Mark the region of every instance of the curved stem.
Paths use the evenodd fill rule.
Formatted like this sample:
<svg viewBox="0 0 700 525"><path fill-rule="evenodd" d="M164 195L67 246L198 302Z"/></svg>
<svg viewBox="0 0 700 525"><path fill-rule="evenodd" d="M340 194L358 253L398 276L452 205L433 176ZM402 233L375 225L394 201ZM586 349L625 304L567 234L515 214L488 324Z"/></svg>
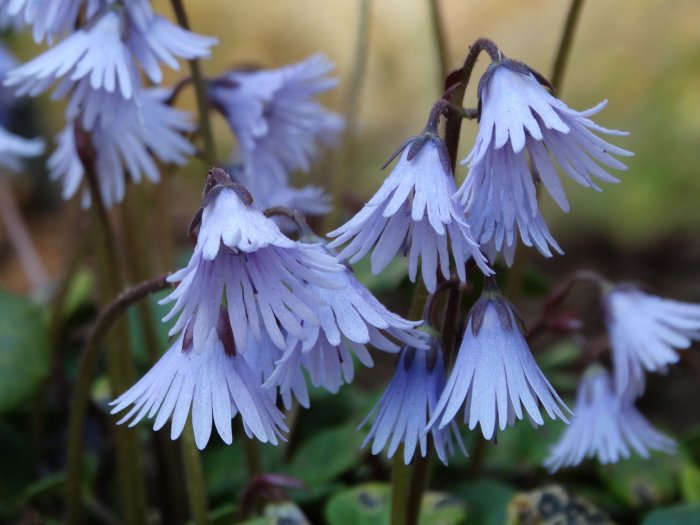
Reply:
<svg viewBox="0 0 700 525"><path fill-rule="evenodd" d="M583 0L572 0L567 16L561 39L554 62L553 69L550 81L557 92L561 92L561 86L564 72L570 53L573 40L574 34L583 4Z"/></svg>
<svg viewBox="0 0 700 525"><path fill-rule="evenodd" d="M103 311L96 323L89 337L79 362L76 381L71 400L68 428L67 472L66 491L66 523L80 523L83 441L85 414L89 398L91 380L102 349L101 344L112 325L118 319L128 306L153 293L173 286L167 279L166 275L145 282L131 288L120 295L107 307Z"/></svg>
<svg viewBox="0 0 700 525"><path fill-rule="evenodd" d="M492 61L497 61L503 58L502 54L494 42L485 38L479 38L472 45L461 68L447 76L445 82L446 96L452 104L459 107L463 106L463 102L466 90L479 55L483 51L488 53ZM445 143L450 155L450 160L453 172L455 168L462 122L462 116L451 113L447 118L445 130Z"/></svg>
<svg viewBox="0 0 700 525"><path fill-rule="evenodd" d="M209 104L206 89L199 62L196 58L189 61L189 62L196 98L200 121L200 131L204 144L205 160L211 167L217 164L216 150L209 115ZM182 0L170 0L179 25L185 29L190 30L190 26L186 12Z"/></svg>

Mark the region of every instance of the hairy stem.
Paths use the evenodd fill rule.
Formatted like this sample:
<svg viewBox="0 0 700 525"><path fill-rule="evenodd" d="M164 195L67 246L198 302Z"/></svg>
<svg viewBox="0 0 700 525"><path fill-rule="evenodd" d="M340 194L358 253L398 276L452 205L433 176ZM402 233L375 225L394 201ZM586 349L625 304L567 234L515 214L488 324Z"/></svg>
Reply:
<svg viewBox="0 0 700 525"><path fill-rule="evenodd" d="M211 166L217 165L216 149L209 114L209 105L204 78L201 72L199 61L193 58L189 63L193 83L194 87L200 122L199 123L200 133L204 143L204 151L205 161ZM185 29L190 30L190 26L185 8L182 0L171 0L174 12L179 25Z"/></svg>

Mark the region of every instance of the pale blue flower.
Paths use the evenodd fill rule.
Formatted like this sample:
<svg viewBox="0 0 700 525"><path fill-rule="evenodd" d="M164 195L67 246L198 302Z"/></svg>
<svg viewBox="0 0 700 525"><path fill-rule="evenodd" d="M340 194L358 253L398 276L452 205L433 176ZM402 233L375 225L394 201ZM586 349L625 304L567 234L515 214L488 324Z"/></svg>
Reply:
<svg viewBox="0 0 700 525"><path fill-rule="evenodd" d="M424 134L406 143L396 165L377 192L358 213L345 224L327 235L338 238L330 243L331 248L346 244L338 256L353 263L359 260L372 250L371 262L373 274L381 272L400 251L408 255L409 277L414 283L420 260L422 277L430 293L436 289L438 269L447 280L451 277L450 260L452 256L459 281L466 282L466 262L471 257L486 275L492 273L471 234L468 226L452 200L456 190L444 144L437 136Z"/></svg>
<svg viewBox="0 0 700 525"><path fill-rule="evenodd" d="M332 88L337 84L336 80L327 76L334 66L324 55L316 54L301 62L276 69L251 71L233 71L212 81L209 87L209 97L212 104L224 114L239 143L239 154L251 177L264 179L260 184L268 184L264 191L274 191L274 186L280 182L286 181L290 173L296 171L308 172L317 156L319 145L331 146L335 144L343 128L343 119L314 100L315 96Z"/></svg>
<svg viewBox="0 0 700 525"><path fill-rule="evenodd" d="M557 444L552 448L544 464L552 472L564 467L577 465L587 458L595 458L603 464L614 463L622 459L628 459L633 451L645 458L649 457L651 449L671 453L675 452L676 445L673 440L655 430L635 407L630 397L617 395L609 373L601 366L593 366L583 376L579 385L574 416L570 425L565 431Z"/></svg>
<svg viewBox="0 0 700 525"><path fill-rule="evenodd" d="M112 402L112 413L120 412L133 405L118 423L130 421L129 426L134 426L145 417L155 418L154 430L158 430L172 417L171 438L175 439L181 434L190 413L197 447L203 449L209 441L213 423L222 440L229 445L233 441L231 419L240 413L246 434L263 442L277 443L287 429L284 423L284 416L274 404L274 400L263 387L243 356L230 351L234 344L228 314L223 312L217 317L218 321L207 335L198 351L194 351L192 336L185 331L178 336L174 343L142 379Z"/></svg>
<svg viewBox="0 0 700 525"><path fill-rule="evenodd" d="M48 160L48 165L51 179L61 181L63 188L62 194L65 199L72 197L78 190L83 179L84 170L75 141L76 126L90 130L89 141L95 157L95 169L103 202L108 207L120 201L124 198L126 177L137 184L144 177L152 182L160 181L160 171L154 157L165 163L183 165L196 149L183 134L195 129L190 114L165 104L171 91L158 88L140 90L133 99L127 100L116 94L87 88L80 108L69 106L67 126L56 136L57 148ZM83 197L85 204L89 203L89 196L86 192ZM83 84L79 84L76 93L81 93ZM110 118L99 118L108 114Z"/></svg>
<svg viewBox="0 0 700 525"><path fill-rule="evenodd" d="M497 429L502 430L527 416L535 427L544 423L540 410L540 404L552 419L558 418L566 422L568 409L537 365L524 338L518 318L511 304L489 285L483 295L468 314L467 323L456 360L429 426L437 425L440 429L451 423L461 409L464 414L464 421L472 431L478 424L485 439L493 438Z"/></svg>
<svg viewBox="0 0 700 525"><path fill-rule="evenodd" d="M212 187L205 198L195 251L187 267L173 274L169 279L180 284L163 302L175 302L166 320L178 315L178 319L170 334L175 335L192 323L195 353L210 331L225 294L229 314L237 348L246 348L248 337L260 338L263 327L275 345L282 349L286 348L286 334L305 340L307 336L303 324L320 324L315 308L322 303L322 299L310 289L310 285L339 289L343 286L337 282L337 275L348 271L331 256L305 244L293 241L282 234L274 222L266 217L253 203L249 193L233 183L223 170L215 169L210 172L209 180Z"/></svg>
<svg viewBox="0 0 700 525"><path fill-rule="evenodd" d="M404 348L398 358L393 378L381 398L364 421L359 426L363 427L373 415L374 421L363 443L363 447L372 441L372 453L377 454L387 447L387 456L391 459L402 443L404 463L409 465L417 451L423 458L427 455L428 433L424 431L430 418L434 415L438 401L445 385L445 367L442 347L436 338L432 338L428 349ZM429 431L435 451L442 462L447 465L447 457L454 452L454 442L466 453L456 422L452 421L447 428L431 427Z"/></svg>
<svg viewBox="0 0 700 525"><path fill-rule="evenodd" d="M615 385L619 393L628 392L633 395L642 393L645 384L644 371L653 372L665 370L667 366L678 361L679 356L676 350L689 348L693 341L700 341L700 305L665 299L643 292L631 285L618 285L603 295L603 303L612 352L615 377Z"/></svg>
<svg viewBox="0 0 700 525"><path fill-rule="evenodd" d="M60 80L72 84L84 78L89 79L91 88L96 90L103 89L109 93L118 92L126 99L131 98L140 85L135 59L141 64L150 80L155 83L162 82L162 74L159 63L163 63L174 69L179 69L177 58L193 59L209 56L211 47L216 43L216 39L197 35L178 26L151 12L145 11L137 1L131 10L128 3L125 9L109 3L88 13L88 20L82 27L68 35L65 39L34 59L9 72L4 85L16 86L18 94L38 95Z"/></svg>
<svg viewBox="0 0 700 525"><path fill-rule="evenodd" d="M532 71L523 64L509 59L491 64L479 84L480 124L475 144L464 163L469 164L469 174L456 196L463 204L477 241L488 247L491 258L498 252L503 252L510 265L519 232L525 244L535 246L544 256L552 256L550 248L561 251L546 227L537 204L535 185L540 182L563 211L569 211L569 205L557 172L557 167L581 185L599 190L596 179L606 182L619 182L605 170L611 168L623 170L627 167L613 156L631 156L628 151L606 142L598 134L619 136L627 133L603 128L587 118L603 110L605 102L583 112L574 111L546 91ZM532 166L533 176L528 165L528 158Z"/></svg>

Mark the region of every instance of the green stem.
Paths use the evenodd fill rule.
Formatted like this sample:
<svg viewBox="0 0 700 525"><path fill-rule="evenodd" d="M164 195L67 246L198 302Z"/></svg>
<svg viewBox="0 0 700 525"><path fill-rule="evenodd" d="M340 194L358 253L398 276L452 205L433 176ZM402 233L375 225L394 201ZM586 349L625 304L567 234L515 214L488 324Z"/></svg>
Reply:
<svg viewBox="0 0 700 525"><path fill-rule="evenodd" d="M346 192L348 175L352 172L352 164L354 144L354 139L357 127L359 109L363 83L367 67L367 61L369 50L369 31L371 11L371 0L360 0L356 30L356 39L351 72L344 102L343 113L345 121L345 129L340 147L333 162L333 166L330 171L333 175L331 193L333 209L324 220L323 231L328 231L334 226L341 216L341 201Z"/></svg>
<svg viewBox="0 0 700 525"><path fill-rule="evenodd" d="M131 304L155 292L173 286L167 280L167 276L163 276L156 279L138 285L121 294L107 307L103 311L97 321L87 341L79 362L76 380L71 400L68 427L67 471L66 492L66 523L80 523L83 464L84 430L85 416L89 399L91 381L102 349L101 343L114 323Z"/></svg>
<svg viewBox="0 0 700 525"><path fill-rule="evenodd" d="M575 31L583 4L583 0L572 0L567 16L560 43L554 62L552 75L550 80L555 89L559 94L561 87L564 71L569 58L574 35Z"/></svg>
<svg viewBox="0 0 700 525"><path fill-rule="evenodd" d="M193 431L190 418L181 436L182 452L188 496L193 520L196 525L207 525L209 521L207 509L208 505L205 481L199 454L195 444Z"/></svg>
<svg viewBox="0 0 700 525"><path fill-rule="evenodd" d="M407 525L417 525L424 493L428 485L431 459L433 454L433 442L432 437L428 434L427 445L427 452L425 457L420 456L414 457L413 468L413 476L412 476L407 499L407 514L408 516Z"/></svg>
<svg viewBox="0 0 700 525"><path fill-rule="evenodd" d="M439 0L429 0L429 4L431 15L431 19L435 42L436 50L438 55L438 59L440 67L439 72L439 81L442 83L449 73L449 61L447 45L444 26L440 11Z"/></svg>
<svg viewBox="0 0 700 525"><path fill-rule="evenodd" d="M217 162L215 142L209 117L209 103L204 80L198 59L191 59L189 63L193 83L195 91L196 99L200 121L200 131L204 144L204 153L206 162L211 166L215 166ZM178 23L184 29L190 30L190 26L185 8L182 0L170 0Z"/></svg>
<svg viewBox="0 0 700 525"><path fill-rule="evenodd" d="M403 463L403 445L400 445L396 451L392 461L392 477L391 482L392 486L391 499L391 525L408 525L408 500L412 475L412 467Z"/></svg>

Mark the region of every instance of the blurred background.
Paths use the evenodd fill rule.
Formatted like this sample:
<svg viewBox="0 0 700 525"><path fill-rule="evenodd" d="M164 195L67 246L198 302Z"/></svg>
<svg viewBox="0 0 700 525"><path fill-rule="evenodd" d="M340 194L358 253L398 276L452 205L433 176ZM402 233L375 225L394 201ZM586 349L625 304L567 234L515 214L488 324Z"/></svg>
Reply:
<svg viewBox="0 0 700 525"><path fill-rule="evenodd" d="M700 2L696 0L647 0L620 2L587 0L583 6L559 96L572 108L582 110L608 99L608 106L595 118L599 125L631 133L611 141L634 152L618 185L604 185L602 194L564 181L572 212L564 215L545 194L541 200L549 226L567 255L548 260L524 250L522 275L525 285L517 303L526 322L536 319L545 293L557 280L576 268L595 268L612 279L644 281L661 295L700 303L700 175ZM231 0L187 1L193 31L219 38L212 59L203 63L204 73L213 76L235 66L278 67L322 51L336 63L339 87L323 97L323 103L341 113L356 106L344 144L317 165L308 179L327 188L340 205L331 220L313 224L323 234L347 218L372 195L386 175L379 168L401 143L422 130L432 103L442 94L442 82L429 1L290 0L285 2L246 2ZM604 493L592 497L609 504L623 517L637 516L631 509L677 500L681 490L688 501L700 501L700 415L693 401L700 396L697 358L686 352L683 366L672 369L668 377L654 377L642 405L646 414L695 452L695 463L654 463L639 488L640 462L614 473L596 471ZM312 414L300 416L303 423L287 450L264 452L265 465L278 465L280 455L292 460L282 471L305 474L307 483L317 487L371 478L387 466L375 460L357 467L355 452L363 436L352 430L372 405L389 376L392 359L379 359L377 369L360 374L361 393L344 388L336 398L317 393ZM493 39L504 53L550 76L569 2L559 0L491 1L438 0L450 69L459 68L471 43L481 35ZM185 263L192 249L185 231L199 204L205 166L195 159L184 168L163 167L163 185L131 188L128 202L113 213L128 215L134 206L148 208L154 223L136 224L152 242L129 247L143 263L143 274L157 275ZM59 187L46 179L45 158L27 163L27 173L10 178L11 187L50 278L55 284L75 263L90 224L76 200L61 202ZM471 478L454 489L479 513L480 497L505 504L517 488L531 487L548 478L533 469L560 428L546 425L541 439L524 423L508 434L485 462L490 478L476 486ZM85 269L71 287L62 335L68 370L52 371L46 419L48 442L38 447L52 450L54 464L42 464L46 472L60 471L65 404L80 345L96 311L93 275ZM212 502L222 501L245 485L245 475L230 466L243 461L242 446L224 447L218 441L202 455ZM25 136L43 135L53 151L53 137L62 127L63 105L44 96L23 105L19 125ZM9 240L5 225L0 225L0 288L19 294L28 294L30 285ZM22 432L33 424L31 409L20 409L0 419L0 450L16 454L22 471ZM359 85L352 83L361 5L369 5L366 69ZM411 288L395 276L370 282L386 303L400 311ZM583 291L569 306L591 322L593 332L602 328L594 294ZM22 61L40 52L28 34L5 34L4 42ZM226 161L236 145L224 119L213 117L218 156ZM553 369L576 356L576 348L564 345L542 365ZM475 135L476 124L464 122L460 158L466 156ZM93 400L98 405L109 396L104 374L94 384ZM481 58L464 104L475 107L475 84L487 61ZM98 443L104 429L92 428L91 458L107 452ZM571 394L576 377L564 374L551 380ZM0 502L18 488L0 475ZM189 74L184 62L180 72L166 71L166 86ZM594 493L589 478L572 476L584 493ZM62 484L59 478L50 488L34 486L26 501ZM187 90L178 104L194 111L193 95ZM159 0L153 6L168 17L173 13L168 2ZM466 480L467 460L457 461L454 468ZM450 486L445 471L435 480L438 487ZM325 425L333 429L319 438L315 433ZM142 344L135 349L143 363L146 352ZM0 382L12 374L0 366ZM467 171L461 166L456 176L460 183ZM312 492L306 498L324 498L323 492ZM352 425L342 418L345 411L352 414ZM332 457L340 449L352 452Z"/></svg>

